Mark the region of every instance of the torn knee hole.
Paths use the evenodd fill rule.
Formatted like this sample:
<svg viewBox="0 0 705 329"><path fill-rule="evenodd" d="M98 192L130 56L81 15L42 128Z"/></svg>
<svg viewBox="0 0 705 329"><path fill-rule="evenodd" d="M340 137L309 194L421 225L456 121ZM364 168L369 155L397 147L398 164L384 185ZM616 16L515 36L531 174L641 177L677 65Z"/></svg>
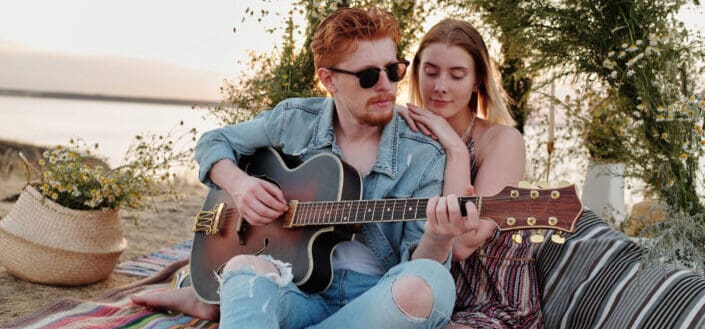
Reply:
<svg viewBox="0 0 705 329"><path fill-rule="evenodd" d="M275 275L279 278L280 272L275 265L268 261L255 256L245 255L237 256L229 260L224 266L222 270L223 273L231 271L242 270L249 270L258 275L267 276Z"/></svg>
<svg viewBox="0 0 705 329"><path fill-rule="evenodd" d="M218 276L221 283L223 278L229 273L248 273L255 276L253 279L260 277L266 278L272 281L281 287L287 286L293 279L293 275L290 264L274 259L270 256L266 255L253 256L249 255L241 255L233 258L226 263Z"/></svg>
<svg viewBox="0 0 705 329"><path fill-rule="evenodd" d="M433 291L423 278L413 276L398 278L392 285L392 297L395 304L403 315L415 320L424 320L430 317L433 305Z"/></svg>

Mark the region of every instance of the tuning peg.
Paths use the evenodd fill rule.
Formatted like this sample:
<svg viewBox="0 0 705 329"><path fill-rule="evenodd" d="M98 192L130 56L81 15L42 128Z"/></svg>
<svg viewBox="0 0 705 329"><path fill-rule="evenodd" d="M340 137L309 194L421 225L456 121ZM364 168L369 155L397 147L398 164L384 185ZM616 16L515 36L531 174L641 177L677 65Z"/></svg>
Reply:
<svg viewBox="0 0 705 329"><path fill-rule="evenodd" d="M544 237L541 233L541 232L540 228L539 230L531 235L529 239L531 243L537 244L542 243L545 241Z"/></svg>
<svg viewBox="0 0 705 329"><path fill-rule="evenodd" d="M559 233L552 234L551 239L551 241L557 244L564 244L566 240L565 237L561 236L559 231Z"/></svg>
<svg viewBox="0 0 705 329"><path fill-rule="evenodd" d="M522 236L520 234L516 233L515 232L512 236L512 239L514 243L518 244L522 244L523 240Z"/></svg>

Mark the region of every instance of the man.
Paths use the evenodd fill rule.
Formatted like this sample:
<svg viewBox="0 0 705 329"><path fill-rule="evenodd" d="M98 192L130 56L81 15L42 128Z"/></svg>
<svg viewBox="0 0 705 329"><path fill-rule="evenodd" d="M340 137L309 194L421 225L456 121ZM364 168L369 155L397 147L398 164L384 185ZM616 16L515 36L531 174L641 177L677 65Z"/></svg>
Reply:
<svg viewBox="0 0 705 329"><path fill-rule="evenodd" d="M362 176L364 199L427 197L441 194L445 157L440 145L422 134L413 132L394 111L397 83L405 74L407 62L396 58L396 45L399 39L398 23L392 15L377 9L363 10L346 8L338 10L325 19L316 30L312 44L317 76L332 98L288 99L248 122L215 130L204 134L196 148L201 181L221 187L232 195L238 209L251 225L268 225L281 216L287 207L282 191L271 183L248 175L235 165L243 157L262 147L271 146L304 160L322 152L331 152L356 168ZM333 258L334 278L330 288L319 294L304 294L292 283L289 265L265 256L239 255L230 260L223 269L221 290L220 323L223 328L304 328L442 328L451 316L455 295L454 283L447 270L452 238L476 228L478 224L475 206L467 205L471 220L462 219L457 199L450 198L432 198L426 211L434 221L365 224L355 241L343 242L336 247ZM188 290L134 298L135 302L152 306L164 306L201 317L216 318L218 310L194 301L193 292Z"/></svg>

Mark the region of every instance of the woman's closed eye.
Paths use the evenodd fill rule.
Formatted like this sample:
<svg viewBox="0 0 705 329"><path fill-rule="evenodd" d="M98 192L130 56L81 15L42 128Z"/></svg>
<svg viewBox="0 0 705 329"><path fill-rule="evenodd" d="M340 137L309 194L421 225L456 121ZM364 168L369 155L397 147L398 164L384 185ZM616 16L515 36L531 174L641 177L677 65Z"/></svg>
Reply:
<svg viewBox="0 0 705 329"><path fill-rule="evenodd" d="M464 79L467 75L467 73L465 69L452 69L450 73L451 78L456 80L460 80Z"/></svg>

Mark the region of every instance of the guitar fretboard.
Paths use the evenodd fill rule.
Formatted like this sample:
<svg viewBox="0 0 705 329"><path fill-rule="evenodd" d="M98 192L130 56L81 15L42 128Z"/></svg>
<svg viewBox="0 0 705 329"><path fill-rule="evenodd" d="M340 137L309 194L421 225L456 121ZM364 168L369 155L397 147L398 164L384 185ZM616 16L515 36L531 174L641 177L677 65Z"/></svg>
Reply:
<svg viewBox="0 0 705 329"><path fill-rule="evenodd" d="M386 222L420 220L426 218L426 209L429 199L423 198L414 198L410 199L357 200L320 202L298 202L292 225L297 226L347 224L359 224L377 222ZM468 201L476 202L479 197L461 197L457 198L462 206ZM464 212L464 207L460 209Z"/></svg>

